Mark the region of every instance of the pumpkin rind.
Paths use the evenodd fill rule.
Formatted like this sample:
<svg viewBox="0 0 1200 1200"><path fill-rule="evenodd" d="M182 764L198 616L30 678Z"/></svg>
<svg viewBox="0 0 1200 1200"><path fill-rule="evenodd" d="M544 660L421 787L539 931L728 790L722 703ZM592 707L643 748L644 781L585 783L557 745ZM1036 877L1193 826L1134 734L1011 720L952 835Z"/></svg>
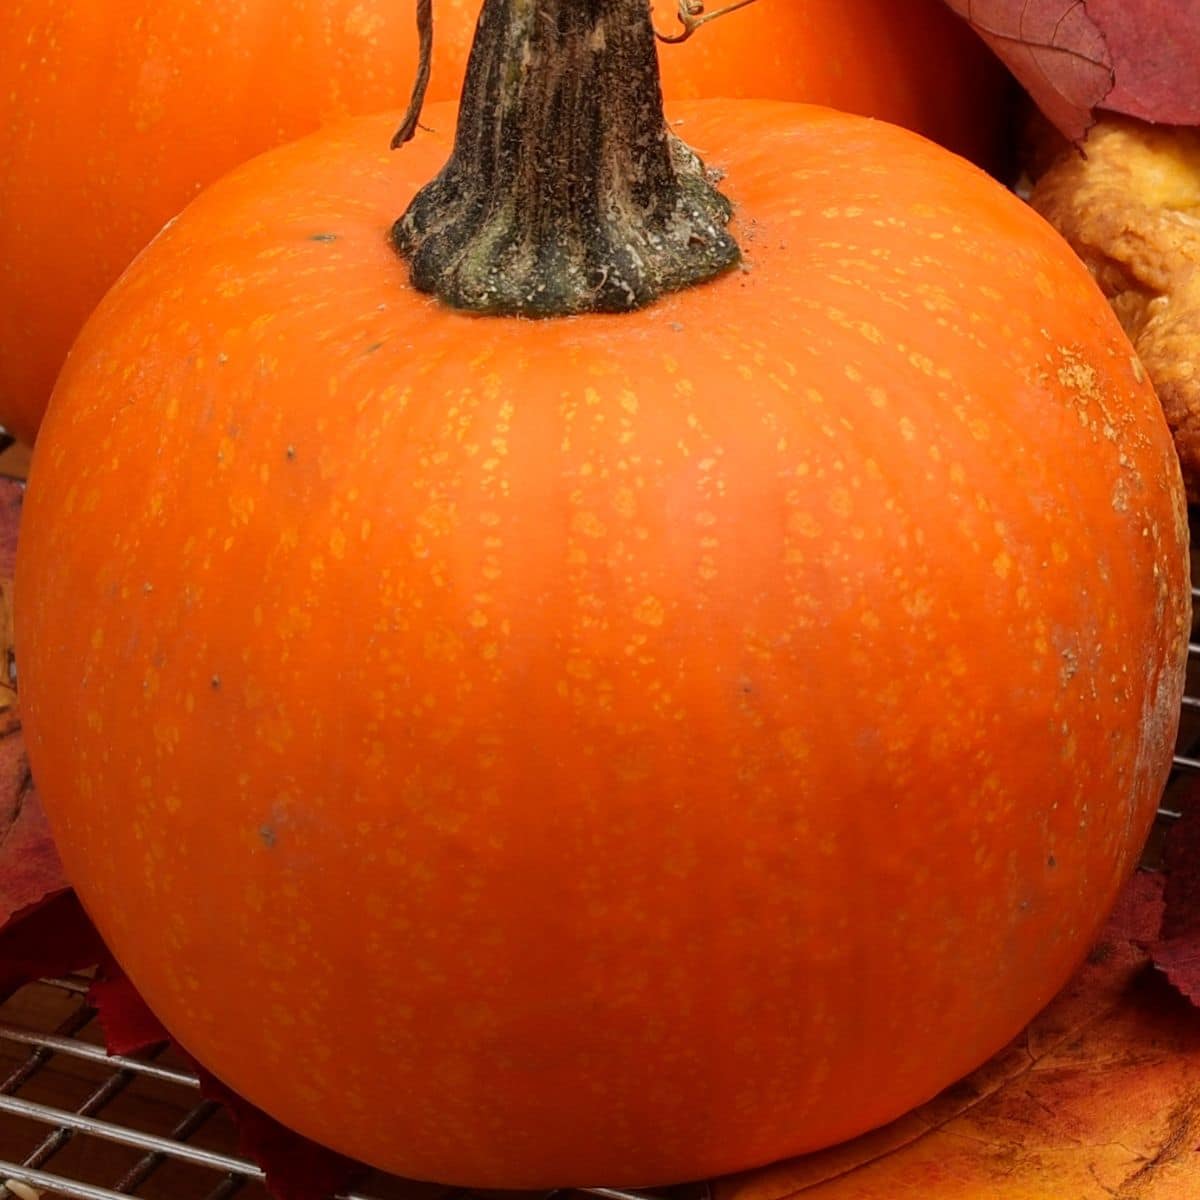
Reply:
<svg viewBox="0 0 1200 1200"><path fill-rule="evenodd" d="M62 360L88 313L144 244L206 184L253 155L348 114L392 108L406 99L417 64L413 5L393 0L210 0L164 4L154 0L7 0L0 52L0 417L0 426L32 443ZM743 13L713 23L691 42L664 54L669 96L753 95L822 103L904 123L980 161L994 162L1003 143L1005 75L983 46L936 0L906 0L902 13L891 0L761 0ZM479 5L478 0L439 0L431 100L457 97ZM659 28L670 29L675 0L659 0Z"/></svg>
<svg viewBox="0 0 1200 1200"><path fill-rule="evenodd" d="M282 1121L343 1151L407 1175L486 1186L641 1185L723 1173L824 1145L890 1119L962 1075L1013 1036L1079 963L1137 855L1169 767L1188 632L1186 528L1178 466L1156 401L1104 299L1057 234L980 172L900 129L800 106L743 102L678 107L689 141L724 171L749 269L632 314L540 322L467 318L412 292L385 236L396 215L445 158L452 114L430 109L431 134L390 155L391 116L345 123L247 164L202 195L139 259L91 318L59 382L33 466L17 570L17 634L29 753L69 875L117 956L171 1031L217 1074Z"/></svg>

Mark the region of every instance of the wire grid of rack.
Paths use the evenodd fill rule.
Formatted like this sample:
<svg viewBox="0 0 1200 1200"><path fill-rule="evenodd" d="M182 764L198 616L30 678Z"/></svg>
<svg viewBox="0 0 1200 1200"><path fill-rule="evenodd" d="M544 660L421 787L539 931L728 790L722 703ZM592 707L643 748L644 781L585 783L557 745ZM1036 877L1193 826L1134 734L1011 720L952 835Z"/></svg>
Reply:
<svg viewBox="0 0 1200 1200"><path fill-rule="evenodd" d="M119 1200L132 1196L155 1200L263 1200L267 1196L262 1169L236 1153L236 1136L229 1116L218 1104L200 1097L198 1080L167 1046L137 1057L107 1056L94 1010L86 1002L87 978L41 980L17 991L0 1008L0 1200L40 1200L40 1196L79 1200ZM1200 641L1193 632L1174 768L1162 799L1156 835L1178 817L1186 796L1188 775L1200 774ZM360 1189L335 1200L461 1200L461 1192L375 1174ZM650 1200L649 1194L599 1188L586 1191L594 1200ZM710 1188L703 1184L668 1190L666 1200L707 1200ZM1150 840L1146 857L1152 866L1161 837ZM1200 554L1193 548L1193 577L1200 580ZM1200 587L1192 586L1193 604L1200 609Z"/></svg>
<svg viewBox="0 0 1200 1200"><path fill-rule="evenodd" d="M197 1079L166 1045L135 1057L107 1055L95 1013L86 1000L89 978L42 979L19 990L0 1010L0 1195L9 1200L61 1197L71 1200L216 1200L263 1200L267 1195L261 1168L236 1153L232 1120L219 1104L201 1097ZM459 1200L467 1194L457 1189L416 1183L374 1173L356 1190L339 1195L335 1200ZM604 1188L581 1189L578 1200L707 1200L709 1187L704 1183L645 1194ZM14 1145L29 1147L8 1157Z"/></svg>

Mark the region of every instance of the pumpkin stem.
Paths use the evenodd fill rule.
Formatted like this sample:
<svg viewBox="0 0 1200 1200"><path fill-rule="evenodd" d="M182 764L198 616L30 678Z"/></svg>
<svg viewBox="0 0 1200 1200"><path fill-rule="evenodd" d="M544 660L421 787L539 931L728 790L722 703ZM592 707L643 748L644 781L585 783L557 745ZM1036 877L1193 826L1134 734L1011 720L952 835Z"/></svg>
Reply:
<svg viewBox="0 0 1200 1200"><path fill-rule="evenodd" d="M694 153L667 131L649 0L485 0L464 86L454 150L442 172L419 193L391 231L394 246L409 259L413 285L455 307L482 313L544 317L594 311L626 311L644 306L664 293L712 279L739 262L739 249L726 228L732 209Z"/></svg>

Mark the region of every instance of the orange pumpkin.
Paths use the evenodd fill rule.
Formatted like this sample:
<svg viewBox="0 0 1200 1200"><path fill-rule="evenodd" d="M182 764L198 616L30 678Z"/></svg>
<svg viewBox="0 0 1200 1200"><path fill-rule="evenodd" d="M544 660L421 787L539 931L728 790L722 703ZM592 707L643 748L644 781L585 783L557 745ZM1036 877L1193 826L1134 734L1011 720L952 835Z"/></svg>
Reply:
<svg viewBox="0 0 1200 1200"><path fill-rule="evenodd" d="M33 441L59 366L87 314L136 253L202 186L255 153L307 132L328 118L392 107L404 101L416 63L412 0L207 0L203 2L8 0L0 49L0 418L0 424L25 441ZM981 161L994 162L1003 125L1004 74L972 35L935 0L760 0L756 5L713 23L686 45L666 48L668 92L682 96L731 94L806 99L907 124ZM480 0L436 0L437 37L431 99L456 97ZM673 31L674 0L658 0L659 27Z"/></svg>
<svg viewBox="0 0 1200 1200"><path fill-rule="evenodd" d="M675 116L726 179L747 266L639 311L542 321L465 316L412 289L387 237L394 218L446 157L454 115L441 107L399 156L386 150L396 117L351 120L249 163L207 191L141 255L90 319L61 376L33 462L16 581L17 636L29 753L69 875L116 955L175 1036L230 1084L300 1132L404 1175L492 1187L647 1184L726 1172L826 1144L890 1119L978 1064L1016 1033L1077 966L1136 858L1170 763L1189 624L1185 514L1178 466L1159 407L1111 310L1065 242L1019 201L969 164L893 126L778 101L680 104ZM632 27L586 24L602 6L556 0L599 59ZM535 210L499 197L464 209L489 220ZM473 130L458 146L503 158L507 141ZM544 257L575 270L574 246L551 239ZM521 181L554 191L555 173L520 169ZM494 87L526 88L522 73L492 69ZM591 88L571 84L571 104L596 105ZM542 261L517 237L513 261Z"/></svg>

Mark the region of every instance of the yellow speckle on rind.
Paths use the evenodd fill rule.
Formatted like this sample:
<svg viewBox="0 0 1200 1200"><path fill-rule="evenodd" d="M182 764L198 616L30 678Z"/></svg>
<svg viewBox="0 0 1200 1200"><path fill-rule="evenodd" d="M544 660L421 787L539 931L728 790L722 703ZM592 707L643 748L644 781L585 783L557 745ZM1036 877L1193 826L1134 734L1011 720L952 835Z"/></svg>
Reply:
<svg viewBox="0 0 1200 1200"><path fill-rule="evenodd" d="M662 626L665 615L661 600L654 596L646 596L634 609L634 618L640 623L656 627Z"/></svg>

